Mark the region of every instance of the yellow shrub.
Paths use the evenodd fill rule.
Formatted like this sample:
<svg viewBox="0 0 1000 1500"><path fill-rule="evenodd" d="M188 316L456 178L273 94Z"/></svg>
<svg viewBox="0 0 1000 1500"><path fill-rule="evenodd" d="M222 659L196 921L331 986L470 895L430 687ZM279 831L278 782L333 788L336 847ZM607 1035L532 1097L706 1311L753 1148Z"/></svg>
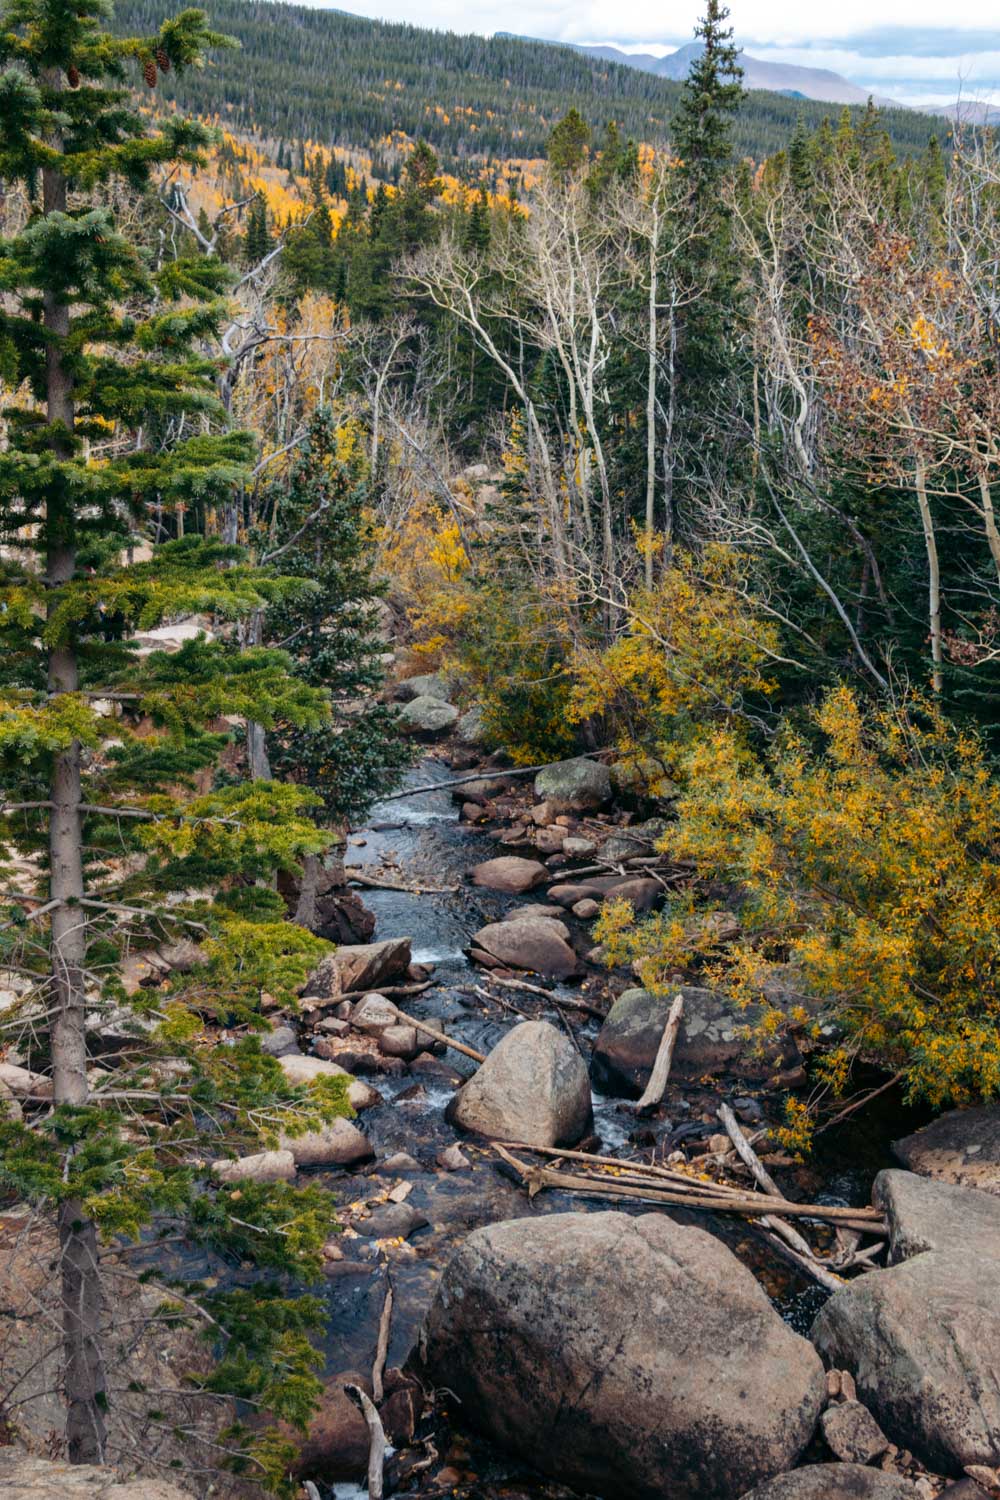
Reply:
<svg viewBox="0 0 1000 1500"><path fill-rule="evenodd" d="M979 739L950 725L935 705L913 699L904 706L864 710L849 689L831 691L815 715L815 737L786 732L765 760L760 760L726 727L694 742L687 756L679 819L662 841L665 853L694 862L701 877L738 884L745 894L740 942L692 955L689 932L678 911L638 925L612 909L601 935L615 960L638 959L644 983L667 989L671 969L700 960L708 977L743 1001L763 1000L762 985L773 965L790 962L801 974L807 991L830 1002L843 1042L825 1053L820 1072L834 1093L845 1087L853 1060L861 1056L904 1074L909 1094L940 1106L1000 1093L1000 789ZM770 1025L806 1019L801 1011L791 1018L764 1002Z"/></svg>

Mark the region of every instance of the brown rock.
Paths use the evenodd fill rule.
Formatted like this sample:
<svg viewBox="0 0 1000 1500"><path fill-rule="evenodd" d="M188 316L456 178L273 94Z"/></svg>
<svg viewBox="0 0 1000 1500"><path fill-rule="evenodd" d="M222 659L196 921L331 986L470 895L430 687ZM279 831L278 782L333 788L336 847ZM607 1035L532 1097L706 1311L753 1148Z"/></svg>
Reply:
<svg viewBox="0 0 1000 1500"><path fill-rule="evenodd" d="M591 1092L586 1067L565 1034L545 1022L526 1022L509 1031L448 1105L447 1118L462 1128L493 1139L522 1141L537 1145L572 1145L582 1138L591 1121Z"/></svg>
<svg viewBox="0 0 1000 1500"><path fill-rule="evenodd" d="M362 1110L382 1102L382 1096L371 1086L351 1076L343 1067L326 1059L289 1054L278 1059L279 1065L291 1083L307 1085L318 1078L339 1076L351 1078L347 1092L349 1101L353 1109Z"/></svg>
<svg viewBox="0 0 1000 1500"><path fill-rule="evenodd" d="M572 908L573 915L582 920L592 920L599 915L601 908L597 901L589 897L576 902Z"/></svg>
<svg viewBox="0 0 1000 1500"><path fill-rule="evenodd" d="M503 856L478 864L470 873L473 883L480 887L512 894L521 894L546 881L547 872L544 866L537 861L514 856Z"/></svg>
<svg viewBox="0 0 1000 1500"><path fill-rule="evenodd" d="M411 960L409 938L397 938L371 944L341 946L333 953L327 955L310 975L302 991L303 996L327 999L358 990L377 990L380 985L405 974Z"/></svg>
<svg viewBox="0 0 1000 1500"><path fill-rule="evenodd" d="M564 979L574 975L580 970L577 956L568 942L568 930L563 923L547 918L514 918L479 929L472 940L474 950L488 955L496 963L518 969L527 970L543 976Z"/></svg>
<svg viewBox="0 0 1000 1500"><path fill-rule="evenodd" d="M564 830L554 826L538 828L534 838L534 844L539 851L545 854L552 854L562 851L566 836Z"/></svg>
<svg viewBox="0 0 1000 1500"><path fill-rule="evenodd" d="M893 1150L898 1160L911 1171L952 1183L1000 1195L1000 1105L994 1104L946 1112L926 1127L894 1143Z"/></svg>
<svg viewBox="0 0 1000 1500"><path fill-rule="evenodd" d="M887 1439L875 1419L863 1404L855 1400L829 1406L820 1418L823 1434L831 1450L842 1462L869 1465L889 1447Z"/></svg>
<svg viewBox="0 0 1000 1500"><path fill-rule="evenodd" d="M279 1138L281 1147L291 1153L297 1167L352 1166L371 1159L374 1153L366 1136L347 1119L336 1119L317 1130L294 1136L283 1134Z"/></svg>
<svg viewBox="0 0 1000 1500"><path fill-rule="evenodd" d="M388 1056L400 1058L407 1060L415 1057L422 1048L415 1027L402 1024L397 1024L384 1028L379 1037L378 1044L381 1051Z"/></svg>
<svg viewBox="0 0 1000 1500"><path fill-rule="evenodd" d="M286 1149L263 1152L236 1159L221 1159L212 1163L211 1170L214 1177L226 1184L248 1181L264 1183L290 1180L295 1177L296 1165L292 1152Z"/></svg>
<svg viewBox="0 0 1000 1500"><path fill-rule="evenodd" d="M341 1372L325 1382L325 1389L319 1409L310 1421L306 1437L283 1426L281 1430L298 1445L298 1456L294 1469L297 1479L313 1478L328 1481L359 1479L366 1473L369 1448L368 1429L361 1412L343 1388L349 1384L359 1385L371 1397L372 1391L369 1378L354 1372Z"/></svg>
<svg viewBox="0 0 1000 1500"><path fill-rule="evenodd" d="M454 1144L439 1152L435 1159L437 1166L446 1171L455 1171L467 1168L471 1166L469 1159L465 1156L458 1145Z"/></svg>
<svg viewBox="0 0 1000 1500"><path fill-rule="evenodd" d="M813 1464L775 1478L744 1495L741 1500L921 1500L921 1493L914 1484L898 1476L858 1465L837 1464Z"/></svg>
<svg viewBox="0 0 1000 1500"><path fill-rule="evenodd" d="M556 1213L492 1225L468 1235L447 1267L423 1331L428 1378L456 1393L464 1418L562 1483L613 1500L730 1500L744 1488L792 1466L810 1438L825 1394L823 1369L811 1345L783 1323L755 1278L721 1242L699 1229L678 1225L665 1214Z"/></svg>

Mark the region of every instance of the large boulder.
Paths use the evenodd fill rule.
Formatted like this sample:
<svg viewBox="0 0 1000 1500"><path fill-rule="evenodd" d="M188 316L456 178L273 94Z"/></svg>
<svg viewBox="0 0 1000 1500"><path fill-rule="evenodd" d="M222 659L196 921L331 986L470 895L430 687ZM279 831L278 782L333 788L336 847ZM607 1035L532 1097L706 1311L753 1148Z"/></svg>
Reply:
<svg viewBox="0 0 1000 1500"><path fill-rule="evenodd" d="M405 975L411 961L411 946L409 938L396 938L365 945L344 945L324 957L308 977L302 991L304 997L333 1000L346 993L377 990L379 986Z"/></svg>
<svg viewBox="0 0 1000 1500"><path fill-rule="evenodd" d="M5 1500L191 1500L191 1491L182 1489L160 1478L150 1476L126 1481L119 1478L111 1468L87 1465L77 1465L64 1461L39 1458L12 1447L0 1447L0 1492Z"/></svg>
<svg viewBox="0 0 1000 1500"><path fill-rule="evenodd" d="M399 714L398 721L401 728L410 733L429 738L444 734L454 726L459 716L458 708L437 698L424 695L416 697L406 704Z"/></svg>
<svg viewBox="0 0 1000 1500"><path fill-rule="evenodd" d="M278 1062L287 1080L294 1085L308 1085L318 1079L330 1077L348 1077L347 1097L352 1108L358 1111L371 1107L382 1102L382 1096L374 1088L349 1074L343 1067L329 1060L311 1056L291 1054L280 1057Z"/></svg>
<svg viewBox="0 0 1000 1500"><path fill-rule="evenodd" d="M576 974L579 966L577 956L568 941L568 930L562 922L543 917L515 917L499 923L489 925L479 930L472 939L471 947L505 966L534 972L542 976L564 979Z"/></svg>
<svg viewBox="0 0 1000 1500"><path fill-rule="evenodd" d="M878 1173L873 1186L873 1202L885 1211L890 1235L890 1263L899 1263L927 1251L944 1251L956 1255L1000 1258L1000 1197L987 1193L903 1171L890 1169Z"/></svg>
<svg viewBox="0 0 1000 1500"><path fill-rule="evenodd" d="M471 1234L448 1264L424 1329L429 1378L456 1393L466 1419L561 1482L612 1500L730 1500L746 1487L793 1466L811 1436L826 1394L823 1370L812 1346L783 1323L754 1277L720 1242L700 1229L680 1226L664 1214L566 1213L494 1224Z"/></svg>
<svg viewBox="0 0 1000 1500"><path fill-rule="evenodd" d="M281 1134L279 1145L290 1153L297 1167L353 1166L371 1159L374 1153L366 1136L347 1119L338 1118L316 1130L297 1135Z"/></svg>
<svg viewBox="0 0 1000 1500"><path fill-rule="evenodd" d="M491 738L481 706L473 705L458 718L455 727L456 738L463 744L474 746L487 746Z"/></svg>
<svg viewBox="0 0 1000 1500"><path fill-rule="evenodd" d="M487 889L513 894L522 894L545 882L549 874L545 866L538 861L515 856L502 856L478 864L469 873L474 885Z"/></svg>
<svg viewBox="0 0 1000 1500"><path fill-rule="evenodd" d="M894 1143L893 1151L899 1161L913 1172L1000 1195L1000 1103L945 1113L924 1128Z"/></svg>
<svg viewBox="0 0 1000 1500"><path fill-rule="evenodd" d="M537 800L546 802L554 814L596 811L610 801L612 789L608 768L599 761L580 758L556 763L543 768L535 777L534 792Z"/></svg>
<svg viewBox="0 0 1000 1500"><path fill-rule="evenodd" d="M810 1332L813 1341L830 1367L849 1370L855 1377L859 1399L870 1409L891 1441L914 1451L934 1472L961 1473L966 1465L997 1465L1000 1459L1000 1259L947 1252L931 1252L853 1281L824 1305Z"/></svg>
<svg viewBox="0 0 1000 1500"><path fill-rule="evenodd" d="M754 1013L738 1010L714 991L682 985L662 996L638 987L626 991L616 1000L605 1020L594 1047L591 1067L595 1083L602 1092L629 1097L640 1095L648 1082L673 998L679 989L685 999L683 1019L673 1056L672 1075L690 1080L708 1074L730 1073L755 1079L773 1073L780 1059L773 1048L761 1056L745 1033Z"/></svg>
<svg viewBox="0 0 1000 1500"><path fill-rule="evenodd" d="M450 685L444 676L436 673L424 673L397 682L394 691L395 700L402 702L410 702L418 698L427 697L448 703L450 694Z"/></svg>
<svg viewBox="0 0 1000 1500"><path fill-rule="evenodd" d="M836 1463L810 1465L772 1479L743 1496L741 1500L920 1500L921 1493L914 1484L898 1476L857 1464Z"/></svg>
<svg viewBox="0 0 1000 1500"><path fill-rule="evenodd" d="M458 1091L448 1106L448 1118L460 1128L495 1139L520 1141L537 1146L573 1145L582 1138L591 1121L591 1092L586 1067L567 1036L548 1023L532 1021L517 1025L503 1037L469 1081Z"/></svg>
<svg viewBox="0 0 1000 1500"><path fill-rule="evenodd" d="M645 912L662 902L664 890L661 884L650 877L624 877L616 875L591 877L581 880L557 884L550 888L548 897L568 909L585 899L605 900L615 898L629 901L636 912Z"/></svg>

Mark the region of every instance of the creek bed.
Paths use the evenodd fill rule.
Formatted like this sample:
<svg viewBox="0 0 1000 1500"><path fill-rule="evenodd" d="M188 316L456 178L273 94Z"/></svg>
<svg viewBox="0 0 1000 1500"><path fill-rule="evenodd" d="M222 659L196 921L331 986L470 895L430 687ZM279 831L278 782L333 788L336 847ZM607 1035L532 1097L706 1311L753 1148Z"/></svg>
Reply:
<svg viewBox="0 0 1000 1500"><path fill-rule="evenodd" d="M456 1132L444 1117L448 1101L475 1064L450 1050L429 1074L372 1079L385 1101L364 1114L361 1122L377 1153L376 1165L364 1174L326 1174L326 1181L343 1202L362 1197L379 1187L379 1160L401 1150L415 1157L422 1170L404 1173L413 1186L406 1201L430 1221L405 1244L383 1247L360 1238L343 1241L345 1262L322 1290L329 1312L324 1348L330 1372L371 1369L388 1274L392 1278L394 1305L388 1365L404 1363L454 1247L473 1229L500 1220L571 1211L650 1212L650 1206L600 1202L547 1189L532 1200L503 1170L490 1148ZM463 952L475 930L519 906L543 899L537 891L520 898L474 888L465 880L469 867L497 853L495 840L461 820L448 788L387 801L373 809L366 827L351 836L346 853L346 869L376 870L409 885L455 886L454 894L412 893L364 888L360 894L376 918L375 940L410 937L414 962L434 965L434 986L401 1006L413 1018L443 1023L454 1038L486 1054L522 1017L473 993L470 986L487 984L484 973ZM720 1238L753 1270L788 1323L805 1333L827 1294L774 1256L745 1220L671 1208L671 1214ZM823 1151L809 1175L817 1201L866 1204L873 1173L888 1161L887 1140L904 1127L897 1106L887 1099L877 1137L868 1119L862 1128L864 1152L845 1161L842 1137ZM452 1455L440 1455L467 1478L454 1492L487 1500L566 1494L466 1434L458 1434ZM618 1100L594 1094L594 1121L604 1154L633 1159L648 1152L649 1131ZM430 756L408 774L413 787L448 782L454 773ZM539 997L517 994L511 998L531 1017L564 1024L554 1005ZM467 1170L446 1173L435 1166L436 1153L458 1141L471 1164ZM586 1059L600 1023L564 1009ZM664 1105L679 1128L687 1118L682 1089L670 1091ZM324 1500L352 1500L365 1494L349 1485L328 1488ZM693 1088L692 1121L714 1096ZM554 1001L577 992L557 984L550 990ZM425 1493L441 1493L430 1472Z"/></svg>

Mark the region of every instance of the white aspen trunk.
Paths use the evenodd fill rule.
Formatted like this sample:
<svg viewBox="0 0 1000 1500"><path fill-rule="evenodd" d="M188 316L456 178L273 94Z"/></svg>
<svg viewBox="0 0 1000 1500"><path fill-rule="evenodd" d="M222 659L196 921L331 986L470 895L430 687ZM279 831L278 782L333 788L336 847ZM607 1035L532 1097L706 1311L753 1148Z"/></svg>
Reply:
<svg viewBox="0 0 1000 1500"><path fill-rule="evenodd" d="M924 460L918 457L915 462L915 487L928 560L928 610L932 660L932 690L939 695L943 689L943 650L941 620L941 598L940 569L936 538L927 490Z"/></svg>
<svg viewBox="0 0 1000 1500"><path fill-rule="evenodd" d="M657 216L649 243L648 336L647 395L646 408L646 475L645 508L646 548L644 567L646 589L651 590L653 585L654 563L652 544L655 522L656 387L657 373L658 225Z"/></svg>

